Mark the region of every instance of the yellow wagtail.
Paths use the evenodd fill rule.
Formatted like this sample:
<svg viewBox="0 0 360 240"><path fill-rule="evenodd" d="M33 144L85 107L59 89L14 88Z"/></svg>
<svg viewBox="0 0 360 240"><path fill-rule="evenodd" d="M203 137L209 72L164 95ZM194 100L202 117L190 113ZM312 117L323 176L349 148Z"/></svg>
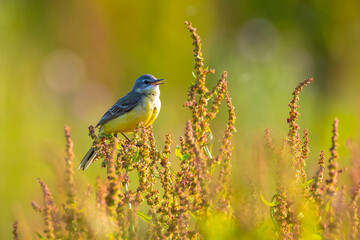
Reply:
<svg viewBox="0 0 360 240"><path fill-rule="evenodd" d="M159 85L163 83L161 79L156 79L153 75L146 74L137 78L131 91L121 98L105 113L96 126L101 128L99 130L99 135L102 133L121 133L126 137L124 133L131 132L134 130L139 122L143 122L146 126L150 126L158 116L161 106ZM86 170L98 154L92 146L79 165L78 169Z"/></svg>

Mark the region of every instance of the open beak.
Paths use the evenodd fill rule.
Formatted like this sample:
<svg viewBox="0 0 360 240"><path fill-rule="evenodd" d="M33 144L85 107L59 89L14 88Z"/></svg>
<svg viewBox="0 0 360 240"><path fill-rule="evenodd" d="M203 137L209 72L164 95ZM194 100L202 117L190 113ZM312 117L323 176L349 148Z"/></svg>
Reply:
<svg viewBox="0 0 360 240"><path fill-rule="evenodd" d="M164 84L164 82L160 82L164 80L165 79L158 79L156 80L155 80L150 84L154 86Z"/></svg>

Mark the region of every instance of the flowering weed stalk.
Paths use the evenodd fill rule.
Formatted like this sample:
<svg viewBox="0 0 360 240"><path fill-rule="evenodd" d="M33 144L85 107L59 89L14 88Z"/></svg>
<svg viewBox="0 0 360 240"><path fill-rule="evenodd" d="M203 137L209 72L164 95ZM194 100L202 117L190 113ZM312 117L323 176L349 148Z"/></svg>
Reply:
<svg viewBox="0 0 360 240"><path fill-rule="evenodd" d="M313 179L309 179L305 170L305 165L309 158L309 132L305 128L302 142L299 130L300 128L296 121L299 115L297 103L299 99L299 94L303 88L309 84L313 79L309 78L298 85L293 93L293 98L289 104L290 110L290 115L287 121L289 125L289 133L284 145L279 149L275 146L270 137L270 131L267 129L265 133L266 145L272 150L278 163L277 170L277 184L276 193L273 198L274 202L268 204L273 209L271 217L274 221L276 228L276 234L279 239L343 239L347 238L354 239L358 236L359 229L358 206L359 192L358 187L352 192L350 202L346 204L346 186L338 186L338 177L346 168L338 169L338 162L339 156L337 151L338 145L338 119L334 120L333 124L331 145L330 150L330 156L328 162L328 178L325 178L326 162L325 152L321 151L318 162L319 168ZM344 230L349 225L351 229L347 234ZM283 149L288 149L285 155Z"/></svg>

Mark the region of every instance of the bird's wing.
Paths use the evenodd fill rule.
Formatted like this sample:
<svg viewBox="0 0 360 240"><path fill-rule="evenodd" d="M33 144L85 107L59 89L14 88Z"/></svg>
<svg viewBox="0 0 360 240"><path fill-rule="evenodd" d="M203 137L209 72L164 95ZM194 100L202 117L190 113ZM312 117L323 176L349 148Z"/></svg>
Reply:
<svg viewBox="0 0 360 240"><path fill-rule="evenodd" d="M103 116L100 120L96 126L97 127L102 125L110 120L111 120L125 113L130 111L138 105L141 100L142 96L140 93L134 92L130 92L123 97L118 100Z"/></svg>

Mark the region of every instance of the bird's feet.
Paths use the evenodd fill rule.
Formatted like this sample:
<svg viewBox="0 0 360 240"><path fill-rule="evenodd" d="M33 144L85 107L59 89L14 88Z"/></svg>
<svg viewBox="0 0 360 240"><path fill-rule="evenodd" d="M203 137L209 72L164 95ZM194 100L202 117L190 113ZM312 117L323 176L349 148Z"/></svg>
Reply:
<svg viewBox="0 0 360 240"><path fill-rule="evenodd" d="M129 144L131 141L125 134L121 132L121 134L128 140Z"/></svg>

